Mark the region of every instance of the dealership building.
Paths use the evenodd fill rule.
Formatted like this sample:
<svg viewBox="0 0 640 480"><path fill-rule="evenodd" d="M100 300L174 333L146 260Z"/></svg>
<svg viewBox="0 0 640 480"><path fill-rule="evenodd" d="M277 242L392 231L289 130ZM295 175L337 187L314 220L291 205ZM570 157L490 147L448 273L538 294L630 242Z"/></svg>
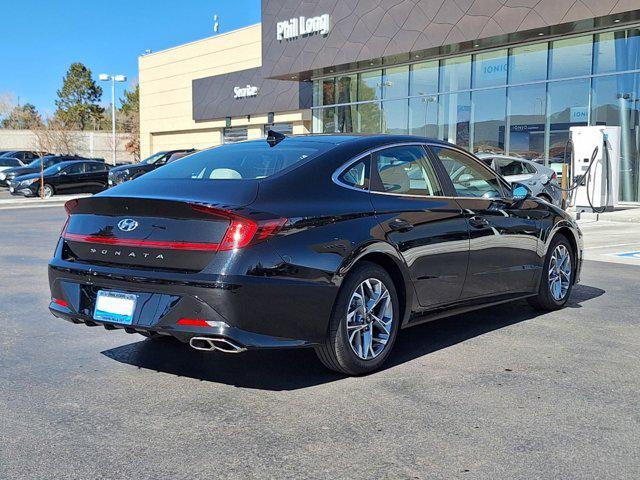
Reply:
<svg viewBox="0 0 640 480"><path fill-rule="evenodd" d="M201 148L265 136L269 128L290 134L348 132L408 133L446 140L475 152L487 151L516 155L557 163L563 160L571 126L602 125L621 127L619 200L626 202L640 202L640 0L262 0L262 23L139 57L142 155L173 148Z"/></svg>

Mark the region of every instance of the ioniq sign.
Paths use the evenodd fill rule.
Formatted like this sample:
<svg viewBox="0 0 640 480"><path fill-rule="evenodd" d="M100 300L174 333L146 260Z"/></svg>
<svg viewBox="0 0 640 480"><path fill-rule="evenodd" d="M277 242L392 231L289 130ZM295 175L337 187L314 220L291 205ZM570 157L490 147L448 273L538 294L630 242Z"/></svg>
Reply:
<svg viewBox="0 0 640 480"><path fill-rule="evenodd" d="M330 18L329 14L323 14L321 15L307 18L302 16L283 21L277 22L276 26L277 40L287 40L297 38L301 36L307 36L313 34L325 35L329 33L330 27Z"/></svg>

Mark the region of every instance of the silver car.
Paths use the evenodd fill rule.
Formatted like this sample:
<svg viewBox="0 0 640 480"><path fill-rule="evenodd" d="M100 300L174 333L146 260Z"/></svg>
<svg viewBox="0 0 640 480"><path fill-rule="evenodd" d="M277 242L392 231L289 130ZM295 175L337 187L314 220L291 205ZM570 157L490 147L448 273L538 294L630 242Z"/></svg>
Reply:
<svg viewBox="0 0 640 480"><path fill-rule="evenodd" d="M476 156L511 183L517 182L525 185L531 189L533 195L559 207L562 207L562 192L558 184L556 172L550 168L532 161L517 157L488 153L480 153Z"/></svg>

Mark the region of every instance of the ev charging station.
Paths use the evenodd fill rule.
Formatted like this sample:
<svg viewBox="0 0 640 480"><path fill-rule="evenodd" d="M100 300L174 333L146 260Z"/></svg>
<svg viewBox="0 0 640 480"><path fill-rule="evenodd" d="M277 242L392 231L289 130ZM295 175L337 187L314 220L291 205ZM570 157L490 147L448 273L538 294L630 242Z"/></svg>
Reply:
<svg viewBox="0 0 640 480"><path fill-rule="evenodd" d="M571 167L573 182L578 183L573 198L573 204L577 212L610 211L617 205L619 186L620 152L621 126L577 126L570 127L571 139L573 146L573 159ZM597 153L591 166L593 153L597 147Z"/></svg>

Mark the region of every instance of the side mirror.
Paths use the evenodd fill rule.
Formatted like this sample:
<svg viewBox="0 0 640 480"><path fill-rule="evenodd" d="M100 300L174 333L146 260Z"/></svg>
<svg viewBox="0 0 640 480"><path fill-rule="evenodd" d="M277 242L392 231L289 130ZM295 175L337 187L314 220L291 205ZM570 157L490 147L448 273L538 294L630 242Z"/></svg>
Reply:
<svg viewBox="0 0 640 480"><path fill-rule="evenodd" d="M526 199L532 196L532 192L527 186L520 183L514 183L512 187L512 198L517 201Z"/></svg>

